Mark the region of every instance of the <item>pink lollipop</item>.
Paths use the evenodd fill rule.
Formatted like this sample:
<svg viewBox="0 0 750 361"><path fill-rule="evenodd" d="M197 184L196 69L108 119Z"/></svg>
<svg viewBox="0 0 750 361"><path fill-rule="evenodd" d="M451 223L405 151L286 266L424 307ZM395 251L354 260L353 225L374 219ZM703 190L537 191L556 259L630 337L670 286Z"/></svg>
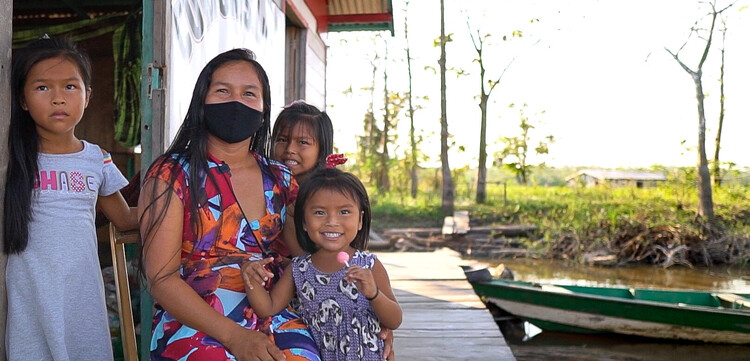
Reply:
<svg viewBox="0 0 750 361"><path fill-rule="evenodd" d="M343 264L347 267L349 267L348 259L350 258L347 252L342 251L337 254L337 258L338 262Z"/></svg>

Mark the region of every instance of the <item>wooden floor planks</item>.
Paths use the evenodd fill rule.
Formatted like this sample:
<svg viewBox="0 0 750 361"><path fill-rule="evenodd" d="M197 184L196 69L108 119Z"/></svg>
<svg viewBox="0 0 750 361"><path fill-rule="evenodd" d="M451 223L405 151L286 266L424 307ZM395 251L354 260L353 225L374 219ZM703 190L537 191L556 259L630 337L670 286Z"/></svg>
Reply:
<svg viewBox="0 0 750 361"><path fill-rule="evenodd" d="M456 252L446 248L431 252L375 252L389 273L394 291L404 312L403 322L399 329L393 331L396 360L503 360L516 361L512 353L489 312L475 294L463 274L459 265L473 265L472 261L462 260Z"/></svg>

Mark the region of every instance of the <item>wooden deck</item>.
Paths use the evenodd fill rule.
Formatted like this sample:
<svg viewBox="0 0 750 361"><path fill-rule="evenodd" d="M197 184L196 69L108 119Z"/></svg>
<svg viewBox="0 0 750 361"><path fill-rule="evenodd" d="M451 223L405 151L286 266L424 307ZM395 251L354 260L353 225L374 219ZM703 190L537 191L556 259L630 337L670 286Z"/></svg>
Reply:
<svg viewBox="0 0 750 361"><path fill-rule="evenodd" d="M478 298L465 278L459 265L472 265L472 261L462 260L457 252L446 248L430 252L391 252L379 251L375 252L388 271L392 286L404 312L403 323L393 334L396 360L516 360L489 312Z"/></svg>

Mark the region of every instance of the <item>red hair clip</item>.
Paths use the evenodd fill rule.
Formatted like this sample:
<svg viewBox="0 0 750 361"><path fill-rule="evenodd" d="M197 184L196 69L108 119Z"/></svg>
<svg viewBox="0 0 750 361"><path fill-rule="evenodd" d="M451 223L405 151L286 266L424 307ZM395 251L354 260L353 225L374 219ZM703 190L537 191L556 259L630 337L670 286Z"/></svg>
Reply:
<svg viewBox="0 0 750 361"><path fill-rule="evenodd" d="M326 168L333 168L337 166L338 165L344 164L348 159L343 155L345 154L331 154L326 157Z"/></svg>

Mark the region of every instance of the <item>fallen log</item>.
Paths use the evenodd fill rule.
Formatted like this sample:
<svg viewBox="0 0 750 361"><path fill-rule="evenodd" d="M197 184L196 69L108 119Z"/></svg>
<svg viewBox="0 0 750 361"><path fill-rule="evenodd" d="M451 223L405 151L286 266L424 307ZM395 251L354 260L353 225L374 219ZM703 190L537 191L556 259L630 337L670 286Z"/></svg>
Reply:
<svg viewBox="0 0 750 361"><path fill-rule="evenodd" d="M509 237L520 236L525 236L538 229L535 225L490 225L488 226L472 226L465 234L469 235L474 234L491 234L495 237L505 236ZM386 229L382 232L384 236L410 236L429 237L443 235L442 228L434 227L430 227L428 228L396 228Z"/></svg>

